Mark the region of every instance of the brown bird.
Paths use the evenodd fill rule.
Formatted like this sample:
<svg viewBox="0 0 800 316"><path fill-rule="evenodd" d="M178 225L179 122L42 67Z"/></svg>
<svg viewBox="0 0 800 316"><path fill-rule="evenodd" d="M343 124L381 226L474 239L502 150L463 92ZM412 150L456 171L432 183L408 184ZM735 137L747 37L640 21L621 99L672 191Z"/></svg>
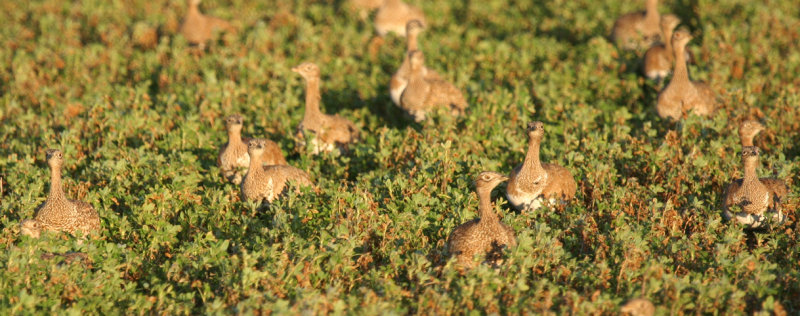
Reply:
<svg viewBox="0 0 800 316"><path fill-rule="evenodd" d="M544 133L543 122L536 121L528 124L527 129L529 140L527 153L524 162L512 170L507 188L507 196L512 205L519 210L535 210L542 206L546 200L552 203L559 199L567 200L574 198L577 190L577 185L570 171L563 167L554 164L542 163L539 157L541 143Z"/></svg>
<svg viewBox="0 0 800 316"><path fill-rule="evenodd" d="M659 40L661 31L660 26L661 16L658 11L658 0L646 0L646 4L645 11L640 11L628 13L617 19L613 27L611 38L619 47L626 49L638 49L648 47Z"/></svg>
<svg viewBox="0 0 800 316"><path fill-rule="evenodd" d="M375 29L378 34L383 37L389 32L393 32L401 36L406 36L406 26L409 21L414 20L420 21L423 25L426 23L423 11L416 7L407 4L400 0L385 0L379 8L374 20Z"/></svg>
<svg viewBox="0 0 800 316"><path fill-rule="evenodd" d="M734 219L750 228L757 228L763 226L767 222L782 223L785 217L781 210L781 200L784 196L779 196L773 192L777 191L767 187L765 183L758 178L757 169L759 162L759 151L758 147L752 146L745 146L742 150L742 159L744 167L744 178L733 181L726 189L723 206L724 211L723 214L726 220ZM731 209L738 206L739 210Z"/></svg>
<svg viewBox="0 0 800 316"><path fill-rule="evenodd" d="M423 31L423 24L418 20L413 20L408 22L406 27L407 37L407 49L402 62L396 73L392 77L390 83L390 96L395 105L401 106L401 102L400 100L403 92L407 86L411 69L410 62L408 53L412 51L418 50L418 35ZM428 80L440 80L441 76L437 73L426 66L424 72Z"/></svg>
<svg viewBox="0 0 800 316"><path fill-rule="evenodd" d="M200 12L199 7L201 0L188 0L188 10L179 31L186 39L189 43L197 45L201 50L205 48L206 43L210 40L214 38L214 33L218 31L223 31L236 32L235 28L227 21L214 17L205 15Z"/></svg>
<svg viewBox="0 0 800 316"><path fill-rule="evenodd" d="M754 142L753 140L757 134L761 132L765 127L760 122L753 120L746 120L740 123L738 131L743 148L747 146L754 146ZM789 189L783 180L771 178L760 178L760 180L770 191L770 195L783 199L788 193Z"/></svg>
<svg viewBox="0 0 800 316"><path fill-rule="evenodd" d="M503 247L512 247L516 245L515 233L512 228L502 223L493 210L491 199L491 191L500 183L508 179L505 175L494 172L482 172L475 183L479 202L479 217L456 227L450 235L447 242L448 253L456 258L459 266L467 268L475 267L476 263L473 259L476 254L486 254L488 260L495 260L494 256L499 255Z"/></svg>
<svg viewBox="0 0 800 316"><path fill-rule="evenodd" d="M297 168L286 165L279 165L263 166L262 159L266 146L266 140L257 138L248 141L248 153L251 157L249 167L247 173L241 183L241 187L242 199L246 201L255 201L261 203L271 203L288 189L288 183L292 182L299 186L313 186L309 176L306 172Z"/></svg>
<svg viewBox="0 0 800 316"><path fill-rule="evenodd" d="M656 109L660 117L665 118L670 118L676 120L680 119L684 113L691 111L697 115L706 116L711 115L714 111L717 103L715 94L708 85L702 82L690 80L686 63L685 47L692 37L686 30L679 30L674 33L672 38L673 56L675 61L674 74L670 82L659 94Z"/></svg>
<svg viewBox="0 0 800 316"><path fill-rule="evenodd" d="M243 175L242 170L248 168L250 161L250 157L247 151L247 143L250 139L241 137L241 133L244 117L238 114L234 114L225 118L226 127L228 136L228 142L220 148L217 162L225 178L235 184L240 184ZM262 158L262 162L266 165L286 165L287 163L283 154L279 146L274 142L269 140L265 140L265 149Z"/></svg>
<svg viewBox="0 0 800 316"><path fill-rule="evenodd" d="M620 312L632 316L651 316L655 314L655 307L652 302L646 299L642 298L638 298L629 301L621 307Z"/></svg>
<svg viewBox="0 0 800 316"><path fill-rule="evenodd" d="M738 131L740 137L741 143L743 147L748 146L754 146L754 139L756 135L763 131L765 127L760 122L753 120L745 120L740 123Z"/></svg>
<svg viewBox="0 0 800 316"><path fill-rule="evenodd" d="M418 51L412 51L407 54L410 61L410 68L408 84L401 96L400 103L400 107L406 111L415 121L420 122L426 118L427 113L437 107L441 106L449 109L451 114L456 115L462 115L468 105L460 90L450 83L441 79L436 79L428 75L428 71L424 64L424 56L422 52Z"/></svg>
<svg viewBox="0 0 800 316"><path fill-rule="evenodd" d="M84 237L91 232L99 230L101 225L98 213L90 204L82 201L67 199L62 188L61 170L63 163L63 155L61 151L56 149L47 149L46 154L47 163L50 169L50 190L46 201L37 208L34 219L21 222L21 233L37 238L43 230L59 232L66 232L73 234L81 232Z"/></svg>
<svg viewBox="0 0 800 316"><path fill-rule="evenodd" d="M337 147L341 150L346 150L348 145L358 140L359 131L352 122L337 115L327 115L322 113L320 109L320 102L321 98L320 89L320 69L315 63L306 62L292 68L292 71L298 73L304 78L306 85L306 101L304 117L298 129L299 143L300 146L305 146L305 141L303 137L303 131L308 131L314 135L311 141L313 148L313 154L317 154L323 151L332 151Z"/></svg>
<svg viewBox="0 0 800 316"><path fill-rule="evenodd" d="M663 42L654 45L649 48L645 54L644 59L644 71L647 78L658 80L665 78L671 72L674 59L671 39L674 28L680 24L680 20L676 16L670 15L666 15L661 18L660 24Z"/></svg>

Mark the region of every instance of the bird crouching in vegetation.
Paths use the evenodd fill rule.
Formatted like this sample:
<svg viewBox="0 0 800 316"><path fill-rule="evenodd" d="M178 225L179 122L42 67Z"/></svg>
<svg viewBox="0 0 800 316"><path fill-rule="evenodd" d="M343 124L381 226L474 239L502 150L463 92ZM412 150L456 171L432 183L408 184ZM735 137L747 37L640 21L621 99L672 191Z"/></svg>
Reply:
<svg viewBox="0 0 800 316"><path fill-rule="evenodd" d="M266 146L266 140L257 138L248 141L248 153L250 156L250 164L247 173L241 183L241 187L242 199L246 201L253 201L261 203L271 203L289 188L288 183L291 182L298 186L314 186L308 174L304 171L294 167L286 165L279 165L263 166L262 159Z"/></svg>
<svg viewBox="0 0 800 316"><path fill-rule="evenodd" d="M405 89L402 93L400 101L400 107L408 113L416 122L420 122L426 119L427 113L433 110L437 107L443 107L449 110L450 114L457 116L463 114L468 105L464 97L459 89L449 82L428 75L428 71L424 64L424 57L422 51L412 51L408 53L409 65L408 83Z"/></svg>
<svg viewBox="0 0 800 316"><path fill-rule="evenodd" d="M84 237L91 232L98 231L101 225L98 213L90 204L82 201L67 199L62 187L62 178L61 171L63 164L63 153L56 149L47 149L46 158L50 171L50 190L46 201L37 208L34 219L25 220L20 223L20 229L22 234L38 238L42 231L67 232L74 235L80 232L80 236Z"/></svg>
<svg viewBox="0 0 800 316"><path fill-rule="evenodd" d="M495 214L491 200L491 192L498 184L508 179L505 175L494 172L482 172L475 182L479 203L478 213L479 217L456 227L450 235L447 242L448 253L456 258L459 266L465 268L470 268L475 266L474 256L478 254L485 254L487 261L497 261L503 247L512 247L516 245L516 238L513 229L501 222L497 215Z"/></svg>
<svg viewBox="0 0 800 316"><path fill-rule="evenodd" d="M545 201L552 203L559 199L566 200L574 198L577 190L577 184L569 170L556 164L542 163L539 158L541 143L544 133L544 127L542 122L536 121L528 124L527 131L529 137L528 148L524 162L512 170L507 188L507 196L512 205L519 210L535 210L542 206Z"/></svg>
<svg viewBox="0 0 800 316"><path fill-rule="evenodd" d="M383 37L390 32L393 32L400 36L406 36L406 26L409 21L414 20L419 20L424 26L425 20L423 10L405 3L401 0L384 0L382 5L379 8L374 20L375 29L379 36Z"/></svg>
<svg viewBox="0 0 800 316"><path fill-rule="evenodd" d="M759 228L768 223L780 224L786 219L782 211L781 201L785 196L787 190L783 181L772 179L758 179L757 170L759 162L759 149L754 146L745 146L742 150L742 161L744 168L744 174L743 178L735 180L728 186L725 192L723 206L723 215L726 220L734 220L750 228Z"/></svg>
<svg viewBox="0 0 800 316"><path fill-rule="evenodd" d="M645 11L638 11L625 14L616 20L613 27L611 37L612 41L619 47L631 50L645 48L650 46L659 40L661 31L660 26L661 16L658 10L658 0L646 0Z"/></svg>
<svg viewBox="0 0 800 316"><path fill-rule="evenodd" d="M675 62L674 69L674 74L669 83L659 94L656 109L659 116L663 118L669 118L674 120L678 120L682 118L684 113L692 112L697 115L704 116L710 116L715 111L717 102L716 95L706 83L697 81L691 81L689 77L686 61L685 47L692 37L686 30L678 30L673 35L672 39L673 57Z"/></svg>
<svg viewBox="0 0 800 316"><path fill-rule="evenodd" d="M208 41L214 38L215 32L224 31L235 33L236 29L227 21L211 16L207 16L200 12L199 7L201 0L188 0L188 9L179 31L186 40L191 44L197 45L201 50L204 49Z"/></svg>
<svg viewBox="0 0 800 316"><path fill-rule="evenodd" d="M320 109L321 94L320 93L320 69L315 63L306 62L292 68L292 71L301 75L304 79L306 84L305 111L303 119L298 129L298 145L305 146L305 138L306 132L312 135L311 143L313 147L312 154L316 154L326 151L332 151L337 148L342 151L347 150L348 145L358 140L359 132L355 125L350 121L337 115L327 115L322 113Z"/></svg>
<svg viewBox="0 0 800 316"><path fill-rule="evenodd" d="M221 147L219 153L217 162L225 178L235 184L240 184L243 174L242 169L246 169L250 163L250 158L248 151L247 143L250 139L241 137L241 133L244 117L238 114L234 114L225 118L226 129L228 136L228 142ZM265 140L265 149L262 158L262 163L266 165L286 165L287 163L279 146L274 142L269 140Z"/></svg>

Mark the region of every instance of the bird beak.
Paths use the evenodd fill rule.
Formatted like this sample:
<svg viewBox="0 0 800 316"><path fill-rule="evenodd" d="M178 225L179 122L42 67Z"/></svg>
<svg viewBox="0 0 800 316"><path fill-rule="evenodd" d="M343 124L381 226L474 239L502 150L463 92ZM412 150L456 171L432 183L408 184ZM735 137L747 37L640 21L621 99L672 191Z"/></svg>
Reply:
<svg viewBox="0 0 800 316"><path fill-rule="evenodd" d="M501 181L506 181L510 178L507 176L503 176L501 179Z"/></svg>
<svg viewBox="0 0 800 316"><path fill-rule="evenodd" d="M291 71L295 72L299 72L299 70L298 66L294 66L296 67L292 67L291 70Z"/></svg>

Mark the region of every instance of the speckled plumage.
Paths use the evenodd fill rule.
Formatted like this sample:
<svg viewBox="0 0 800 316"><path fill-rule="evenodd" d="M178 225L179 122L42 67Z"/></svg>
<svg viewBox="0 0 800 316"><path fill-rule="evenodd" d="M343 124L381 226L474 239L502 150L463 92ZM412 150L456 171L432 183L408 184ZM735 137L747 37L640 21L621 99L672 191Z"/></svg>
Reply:
<svg viewBox="0 0 800 316"><path fill-rule="evenodd" d="M45 230L61 232L61 231L73 234L81 232L84 236L89 233L100 229L100 222L99 215L90 204L82 201L67 199L63 191L61 180L61 170L63 163L63 155L60 150L50 149L47 152L47 162L49 166L51 178L50 191L46 201L40 205L37 209L33 220L29 220L21 222L22 233L27 234L31 236L38 237L40 231Z"/></svg>
<svg viewBox="0 0 800 316"><path fill-rule="evenodd" d="M198 45L201 49L205 48L206 43L214 37L214 33L218 31L229 31L233 32L236 30L226 21L215 17L203 15L198 8L200 0L188 0L188 9L180 28L180 32L189 43Z"/></svg>
<svg viewBox="0 0 800 316"><path fill-rule="evenodd" d="M684 113L691 112L697 115L706 116L711 115L715 111L717 102L716 95L706 83L691 81L689 78L688 69L686 63L685 47L692 37L689 33L683 30L679 30L674 33L672 38L673 52L673 57L675 61L674 74L670 82L659 94L656 109L660 117L677 120L683 117Z"/></svg>
<svg viewBox="0 0 800 316"><path fill-rule="evenodd" d="M425 17L423 11L416 7L407 4L400 0L385 0L379 8L374 20L375 29L379 36L384 36L390 32L393 32L400 36L406 36L406 26L409 21L413 20L417 20L425 24Z"/></svg>
<svg viewBox="0 0 800 316"><path fill-rule="evenodd" d="M271 203L288 188L288 182L292 182L299 186L311 186L313 185L308 174L300 169L286 165L281 165L263 166L261 160L266 143L264 139L251 139L248 144L248 152L251 157L248 171L241 183L241 191L243 200Z"/></svg>
<svg viewBox="0 0 800 316"><path fill-rule="evenodd" d="M547 201L552 202L559 199L566 200L574 198L578 186L571 173L566 168L553 164L541 163L539 156L539 152L544 132L543 123L536 121L528 124L527 130L529 138L528 149L525 160L511 172L507 188L507 196L512 205L519 210L533 210L538 208Z"/></svg>
<svg viewBox="0 0 800 316"><path fill-rule="evenodd" d="M313 145L313 154L317 154L324 151L331 151L337 148L341 150L346 150L348 145L358 140L359 135L359 131L351 121L337 115L327 115L322 113L320 109L320 103L321 97L319 83L320 85L320 71L317 65L309 62L305 62L293 68L292 71L298 73L304 78L306 85L306 101L304 117L298 129L298 138L300 146L305 146L305 141L310 141ZM309 132L313 138L309 140L305 139L304 132Z"/></svg>
<svg viewBox="0 0 800 316"><path fill-rule="evenodd" d="M612 30L611 39L620 47L626 49L639 49L648 47L660 39L660 23L661 17L658 11L658 0L647 0L645 11L632 12L625 14L616 20Z"/></svg>
<svg viewBox="0 0 800 316"><path fill-rule="evenodd" d="M247 151L247 143L250 139L241 137L241 132L244 118L238 114L234 114L225 118L226 128L228 136L228 142L221 147L218 156L218 164L225 178L235 184L240 184L244 172L250 163L250 157ZM274 142L269 140L265 140L265 149L262 158L263 165L286 165L287 163L283 154L279 146Z"/></svg>
<svg viewBox="0 0 800 316"><path fill-rule="evenodd" d="M407 87L403 92L400 99L400 107L406 111L417 122L423 121L426 117L427 113L437 107L444 107L450 110L451 114L456 115L463 114L468 105L460 90L451 83L441 79L436 79L428 75L428 71L424 64L424 57L422 51L409 51L408 56L410 64Z"/></svg>
<svg viewBox="0 0 800 316"><path fill-rule="evenodd" d="M486 255L487 262L496 260L504 247L512 247L516 245L516 238L513 229L501 222L493 210L491 199L491 191L500 183L508 179L505 175L494 172L482 172L476 181L476 189L479 201L479 217L456 227L450 235L447 242L448 253L456 258L459 265L466 268L474 267L477 262L473 260L474 256L480 254Z"/></svg>
<svg viewBox="0 0 800 316"><path fill-rule="evenodd" d="M411 67L408 53L415 50L418 50L418 35L423 31L423 26L421 22L417 20L413 20L408 22L406 27L407 31L407 49L402 62L396 73L392 77L389 84L390 90L390 96L395 105L401 106L401 97L408 84L409 76L411 72ZM426 78L430 80L441 80L441 76L436 72L424 66Z"/></svg>
<svg viewBox="0 0 800 316"><path fill-rule="evenodd" d="M725 219L729 220L733 219L751 228L759 228L768 221L780 223L786 218L781 210L781 200L783 196L775 193L781 188L768 188L766 184L775 185L776 181L763 181L757 177L757 167L759 163L759 151L757 147L747 146L742 148L742 157L744 168L744 177L733 181L726 189L723 205ZM735 206L739 210L732 210Z"/></svg>

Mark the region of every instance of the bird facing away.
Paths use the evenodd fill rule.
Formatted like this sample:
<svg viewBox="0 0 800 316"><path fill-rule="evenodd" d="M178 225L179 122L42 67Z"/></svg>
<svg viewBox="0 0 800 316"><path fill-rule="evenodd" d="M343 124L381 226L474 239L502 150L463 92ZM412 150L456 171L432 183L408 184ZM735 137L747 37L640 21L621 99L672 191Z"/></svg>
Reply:
<svg viewBox="0 0 800 316"><path fill-rule="evenodd" d="M475 266L474 256L478 254L487 254L486 259L491 260L500 255L503 247L512 247L516 245L516 238L513 229L501 222L494 212L491 200L491 192L498 184L509 179L504 175L494 172L482 172L478 177L475 183L479 202L479 217L456 227L450 235L447 244L448 253L456 257L458 265L465 268L470 268Z"/></svg>
<svg viewBox="0 0 800 316"><path fill-rule="evenodd" d="M661 31L660 26L661 17L658 11L658 0L646 0L645 11L638 11L625 14L616 20L612 31L611 38L616 44L619 47L630 50L648 47L659 40Z"/></svg>
<svg viewBox="0 0 800 316"><path fill-rule="evenodd" d="M400 107L406 111L415 121L420 122L424 120L428 112L439 106L446 107L454 115L462 115L468 105L460 90L450 83L444 80L435 78L428 76L428 71L424 64L424 56L422 52L416 50L408 52L409 68L408 84L401 96L400 103Z"/></svg>
<svg viewBox="0 0 800 316"><path fill-rule="evenodd" d="M777 193L778 188L771 188L757 176L757 169L759 162L759 148L754 146L745 146L742 150L742 159L744 167L744 177L733 181L726 189L723 207L723 215L726 220L734 219L750 228L757 228L769 221L776 223L782 223L785 217L781 210L781 199L785 196ZM785 188L785 184L779 180L781 186ZM740 210L732 210L735 205ZM771 182L774 186L778 182Z"/></svg>
<svg viewBox="0 0 800 316"><path fill-rule="evenodd" d="M229 22L215 17L205 15L200 12L199 7L201 0L188 0L188 10L179 31L186 39L189 43L197 45L200 49L204 49L207 42L214 38L214 33L218 31L224 31L235 32L235 30Z"/></svg>
<svg viewBox="0 0 800 316"><path fill-rule="evenodd" d="M407 4L400 0L385 0L379 8L374 20L375 29L379 36L384 37L388 32L393 32L404 37L406 36L406 26L409 21L414 20L420 21L423 25L426 23L423 11L416 7Z"/></svg>
<svg viewBox="0 0 800 316"><path fill-rule="evenodd" d="M423 31L423 24L418 20L413 20L408 22L406 27L407 37L407 49L402 62L396 73L392 77L390 83L390 96L395 105L400 106L401 102L400 100L403 92L408 84L408 79L410 72L410 61L407 54L412 51L418 50L418 35ZM432 70L425 67L426 78L433 80L438 80L441 78L439 74Z"/></svg>
<svg viewBox="0 0 800 316"><path fill-rule="evenodd" d="M66 232L73 234L81 232L84 237L89 233L100 229L100 219L96 210L88 203L81 201L67 199L62 188L61 170L63 163L63 155L61 151L56 149L48 149L45 154L50 171L50 190L46 201L37 208L34 219L21 222L21 233L37 238L43 230L59 232Z"/></svg>
<svg viewBox="0 0 800 316"><path fill-rule="evenodd" d="M711 115L714 111L717 103L715 94L708 85L702 82L695 82L690 80L686 63L685 49L687 44L692 37L686 30L678 30L672 35L673 56L675 63L674 70L674 74L669 83L659 94L656 109L659 116L663 118L670 118L676 120L680 119L684 113L691 111L697 115L706 116Z"/></svg>
<svg viewBox="0 0 800 316"><path fill-rule="evenodd" d="M313 154L317 154L324 151L331 151L338 147L341 150L346 149L348 144L352 143L358 140L359 131L352 122L337 115L327 115L322 113L320 109L320 102L321 98L320 89L320 69L315 63L306 62L292 68L292 71L301 75L304 79L306 84L305 111L303 119L298 129L298 136L301 136L300 146L306 146L302 137L304 131L309 131L314 135L311 141L313 148Z"/></svg>
<svg viewBox="0 0 800 316"><path fill-rule="evenodd" d="M673 31L680 23L680 19L673 15L666 15L661 18L660 25L663 43L656 44L650 47L645 54L644 59L644 70L646 77L650 79L659 80L666 77L671 71L674 59L671 39Z"/></svg>
<svg viewBox="0 0 800 316"><path fill-rule="evenodd" d="M241 133L244 117L238 114L234 114L225 118L226 127L228 136L228 142L220 148L218 159L218 163L225 178L235 184L240 184L243 175L242 170L248 168L250 161L250 157L247 151L247 143L250 139L241 137ZM286 165L287 163L279 146L274 142L269 140L265 140L265 149L262 158L262 162L266 165Z"/></svg>
<svg viewBox="0 0 800 316"><path fill-rule="evenodd" d="M655 314L655 306L649 300L642 298L638 298L629 301L621 307L620 312L632 316L651 316Z"/></svg>
<svg viewBox="0 0 800 316"><path fill-rule="evenodd" d="M308 174L304 171L294 167L286 165L279 165L263 166L262 159L267 143L265 139L256 138L248 141L248 153L250 156L250 164L247 173L241 183L242 200L271 203L281 194L288 189L288 182L293 182L299 186L311 186L313 185Z"/></svg>
<svg viewBox="0 0 800 316"><path fill-rule="evenodd" d="M574 198L577 190L577 185L570 171L565 168L555 164L541 163L539 156L541 143L544 133L544 127L542 122L536 121L528 124L527 131L529 137L528 150L524 162L512 170L507 188L507 196L512 205L519 210L535 210L542 206L545 201L554 202L558 199L566 200Z"/></svg>

